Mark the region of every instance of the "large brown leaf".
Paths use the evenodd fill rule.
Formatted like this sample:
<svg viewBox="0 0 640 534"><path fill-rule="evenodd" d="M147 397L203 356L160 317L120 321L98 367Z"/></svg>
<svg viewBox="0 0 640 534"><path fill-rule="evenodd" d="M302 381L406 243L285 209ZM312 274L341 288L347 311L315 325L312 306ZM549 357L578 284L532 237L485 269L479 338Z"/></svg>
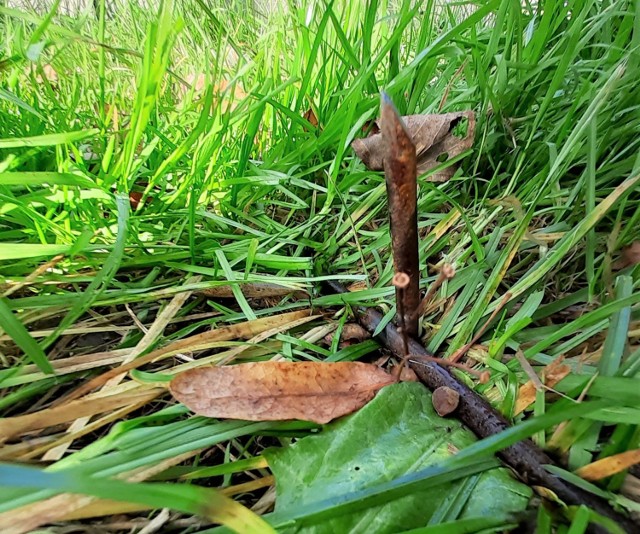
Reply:
<svg viewBox="0 0 640 534"><path fill-rule="evenodd" d="M621 257L616 261L612 267L615 269L623 269L627 267L636 265L640 263L640 240L637 240L632 243L626 247L622 249Z"/></svg>
<svg viewBox="0 0 640 534"><path fill-rule="evenodd" d="M210 417L238 419L256 421L301 419L322 424L355 411L371 400L379 389L394 382L395 378L374 365L357 362L320 363L314 362L258 362L219 367L196 368L180 374L171 381L170 390L174 397L196 413Z"/></svg>
<svg viewBox="0 0 640 534"><path fill-rule="evenodd" d="M475 128L475 114L471 111L465 111L442 114L432 114L403 116L402 120L416 147L417 163L418 174L422 174L440 164L438 158L443 155L450 159L469 149L473 143ZM382 170L384 166L384 159L385 149L382 134L376 133L362 139L355 139L351 145L357 155L370 170ZM455 170L453 165L429 176L429 181L440 182L448 180ZM464 118L468 119L467 135L462 138L453 135L453 128Z"/></svg>

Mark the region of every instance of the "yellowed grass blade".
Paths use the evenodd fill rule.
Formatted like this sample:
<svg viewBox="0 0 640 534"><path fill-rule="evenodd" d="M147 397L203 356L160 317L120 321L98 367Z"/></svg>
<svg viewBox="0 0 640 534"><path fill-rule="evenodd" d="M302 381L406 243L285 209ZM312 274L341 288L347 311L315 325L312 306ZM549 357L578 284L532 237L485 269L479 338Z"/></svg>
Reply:
<svg viewBox="0 0 640 534"><path fill-rule="evenodd" d="M138 343L131 353L126 356L123 363L128 363L147 350L158 338L163 332L166 327L179 311L193 292L187 291L174 296L167 306L160 312L149 329ZM47 451L43 457L44 461L55 461L61 458L72 443L72 440L68 440ZM85 426L89 423L91 416L75 420L67 430L69 435L80 434ZM108 389L117 385L124 377L127 373L123 373L111 379L104 385L103 389ZM187 285L199 282L202 276L197 276L187 279Z"/></svg>
<svg viewBox="0 0 640 534"><path fill-rule="evenodd" d="M246 322L234 325L225 326L214 330L179 340L128 363L120 366L98 376L78 388L64 399L66 401L78 398L101 386L114 377L156 360L169 357L182 352L192 352L209 348L212 343L237 339L248 339L269 329L295 320L309 317L311 314L309 309L305 309Z"/></svg>
<svg viewBox="0 0 640 534"><path fill-rule="evenodd" d="M143 401L147 402L165 392L165 388L151 387L145 387L138 391L101 397L87 398L69 402L61 406L53 407L29 414L1 419L0 424L0 436L5 440L29 431L45 428L77 419L79 417L98 414L113 410L127 405L136 404Z"/></svg>

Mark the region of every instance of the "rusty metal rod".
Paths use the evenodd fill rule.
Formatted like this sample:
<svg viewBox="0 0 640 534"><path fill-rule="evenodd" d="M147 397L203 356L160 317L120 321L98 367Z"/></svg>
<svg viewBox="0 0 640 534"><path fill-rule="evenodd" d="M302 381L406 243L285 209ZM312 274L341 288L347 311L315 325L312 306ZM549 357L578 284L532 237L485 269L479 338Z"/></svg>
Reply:
<svg viewBox="0 0 640 534"><path fill-rule="evenodd" d="M393 324L388 324L376 338L397 357L402 358L405 352L404 343L408 344L409 364L421 381L432 391L442 386L450 387L460 395L460 401L454 415L479 438L485 438L497 434L511 426L506 419L499 413L482 397L459 381L443 367L433 362L419 360L421 356L430 356L434 355L414 339L403 340L403 336ZM506 464L512 468L525 483L544 487L553 491L561 500L570 505L585 505L598 513L615 521L629 533L636 533L640 530L631 520L618 513L604 500L549 473L543 466L554 464L553 460L528 438L500 451L498 455ZM353 309L361 325L373 334L383 318L382 314L371 308L355 307ZM327 282L326 285L335 293L347 293L346 288L337 282ZM596 534L606 534L610 532L603 526L592 523L588 530Z"/></svg>
<svg viewBox="0 0 640 534"><path fill-rule="evenodd" d="M396 287L396 301L403 314L402 320L398 320L410 337L418 337L418 309L420 301L420 279L417 226L417 186L416 149L412 139L406 130L398 113L388 96L382 92L380 125L386 151L384 159L384 169L388 199L394 269L394 273L405 273L409 278L409 284L401 290Z"/></svg>

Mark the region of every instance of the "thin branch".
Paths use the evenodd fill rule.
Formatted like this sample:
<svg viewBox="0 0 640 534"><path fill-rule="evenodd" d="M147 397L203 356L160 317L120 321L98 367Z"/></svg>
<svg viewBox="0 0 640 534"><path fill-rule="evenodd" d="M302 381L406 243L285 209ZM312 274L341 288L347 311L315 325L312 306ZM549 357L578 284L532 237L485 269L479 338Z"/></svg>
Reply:
<svg viewBox="0 0 640 534"><path fill-rule="evenodd" d="M417 187L416 148L399 115L389 98L383 92L382 97L380 125L386 151L384 161L384 167L388 197L394 269L394 273L404 273L408 278L408 284L401 290L396 287L396 299L398 310L402 309L403 318L400 322L407 336L418 337L418 316L420 271L419 266L417 214Z"/></svg>

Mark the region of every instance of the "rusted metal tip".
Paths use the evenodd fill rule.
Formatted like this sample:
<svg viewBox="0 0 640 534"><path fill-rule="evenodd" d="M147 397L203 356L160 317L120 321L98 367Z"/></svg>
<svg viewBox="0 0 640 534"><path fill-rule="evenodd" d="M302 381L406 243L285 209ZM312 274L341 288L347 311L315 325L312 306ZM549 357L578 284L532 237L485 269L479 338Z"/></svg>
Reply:
<svg viewBox="0 0 640 534"><path fill-rule="evenodd" d="M381 96L380 123L380 128L383 138L386 138L389 152L388 157L396 159L403 156L404 151L415 154L415 146L411 137L407 130L403 120L389 96L382 91ZM415 155L411 156L415 159Z"/></svg>
<svg viewBox="0 0 640 534"><path fill-rule="evenodd" d="M389 120L394 122L401 122L399 114L394 104L389 95L384 92L381 92L381 111L380 113L382 121Z"/></svg>
<svg viewBox="0 0 640 534"><path fill-rule="evenodd" d="M410 283L410 276L403 272L399 272L394 275L392 279L392 283L395 287L400 289L404 289L408 287Z"/></svg>
<svg viewBox="0 0 640 534"><path fill-rule="evenodd" d="M396 289L396 300L398 321L403 328L403 336L416 337L419 330L417 311L419 303L419 279L420 275L418 246L417 219L416 149L396 109L386 93L381 93L381 106L380 129L385 150L384 165L388 196L393 257L395 275L392 282Z"/></svg>
<svg viewBox="0 0 640 534"><path fill-rule="evenodd" d="M389 114L389 113L399 119L400 115L397 110L395 105L388 94L381 90L380 95L380 116L382 117L385 113Z"/></svg>

